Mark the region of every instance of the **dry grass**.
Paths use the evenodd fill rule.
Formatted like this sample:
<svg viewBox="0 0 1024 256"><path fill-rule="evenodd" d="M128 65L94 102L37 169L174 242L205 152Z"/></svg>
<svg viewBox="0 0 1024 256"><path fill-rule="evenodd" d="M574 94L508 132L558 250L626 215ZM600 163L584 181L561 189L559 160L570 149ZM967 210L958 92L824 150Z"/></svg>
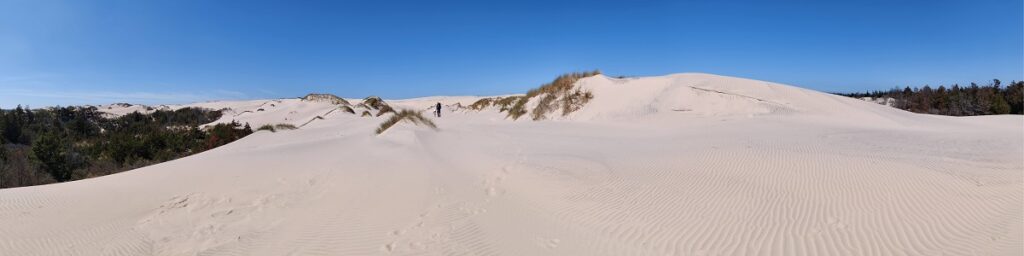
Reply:
<svg viewBox="0 0 1024 256"><path fill-rule="evenodd" d="M474 110L481 110L491 106L496 100L501 98L484 98L475 102L468 106L469 109Z"/></svg>
<svg viewBox="0 0 1024 256"><path fill-rule="evenodd" d="M351 114L355 114L354 108L353 110L350 106L342 106L341 105L340 110Z"/></svg>
<svg viewBox="0 0 1024 256"><path fill-rule="evenodd" d="M387 105L380 97L374 96L369 96L363 100L363 104L373 109L381 109L382 107Z"/></svg>
<svg viewBox="0 0 1024 256"><path fill-rule="evenodd" d="M424 125L433 129L437 129L436 125L430 120L424 117L420 112L406 109L396 112L396 113L387 120L381 124L376 130L376 134L380 134L393 126L399 122L404 120L409 121L417 125Z"/></svg>
<svg viewBox="0 0 1024 256"><path fill-rule="evenodd" d="M531 114L532 120L540 120L545 119L547 114L551 113L560 108L563 116L580 109L594 97L589 91L573 90L573 86L579 79L603 74L598 70L587 72L576 72L560 75L551 82L544 84L537 88L529 90L526 95L518 96L487 98L479 99L468 107L473 110L481 110L492 106L498 107L500 112L507 112L507 117L516 120L527 113ZM544 96L538 99L538 103L534 109L530 110L526 109L526 104L532 99L539 96Z"/></svg>
<svg viewBox="0 0 1024 256"><path fill-rule="evenodd" d="M567 93L561 100L562 106L562 115L565 116L572 112L578 110L590 100L593 99L593 94L588 91L582 91L578 89L571 93Z"/></svg>
<svg viewBox="0 0 1024 256"><path fill-rule="evenodd" d="M546 114L554 109L558 103L554 101L559 98L553 94L547 94L539 100L537 106L532 110L531 115L532 119L536 121L536 120L540 120L544 119Z"/></svg>
<svg viewBox="0 0 1024 256"><path fill-rule="evenodd" d="M562 75L558 77L552 82L545 84L538 88L530 90L525 97L529 98L544 95L532 111L531 116L533 120L540 120L545 119L547 114L555 111L560 105L564 116L579 109L593 97L592 93L579 90L572 90L574 84L580 79L601 74L599 70L588 72L576 72ZM510 117L517 118L519 116L513 116L510 112Z"/></svg>
<svg viewBox="0 0 1024 256"><path fill-rule="evenodd" d="M521 98L523 98L523 96L511 96L502 98L501 97L497 98L494 102L494 106L500 106L499 111L502 112L508 111L512 106L514 104Z"/></svg>
<svg viewBox="0 0 1024 256"><path fill-rule="evenodd" d="M388 105L382 105L376 116L379 117L387 113L393 113L395 112L393 108Z"/></svg>
<svg viewBox="0 0 1024 256"><path fill-rule="evenodd" d="M311 93L301 98L304 101L320 101L338 105L351 105L348 101L342 98L332 94L325 94Z"/></svg>
<svg viewBox="0 0 1024 256"><path fill-rule="evenodd" d="M364 110L361 115L361 117L369 117L367 116L371 117L373 116L368 110Z"/></svg>
<svg viewBox="0 0 1024 256"><path fill-rule="evenodd" d="M573 84L580 79L601 74L600 69L588 72L575 72L561 75L551 82L534 89L529 90L526 95L526 97L531 98L543 94L555 94L567 92L572 89Z"/></svg>
<svg viewBox="0 0 1024 256"><path fill-rule="evenodd" d="M517 120L521 116L527 114L528 112L525 105L529 101L530 97L520 96L516 96L514 100L515 100L513 104L508 108L508 112L507 116L513 118L513 120Z"/></svg>
<svg viewBox="0 0 1024 256"><path fill-rule="evenodd" d="M276 125L266 124L261 126L256 130L258 131L265 130L273 132L275 132L279 130L293 130L297 129L297 127L291 124L286 124L283 123L279 124L274 124Z"/></svg>

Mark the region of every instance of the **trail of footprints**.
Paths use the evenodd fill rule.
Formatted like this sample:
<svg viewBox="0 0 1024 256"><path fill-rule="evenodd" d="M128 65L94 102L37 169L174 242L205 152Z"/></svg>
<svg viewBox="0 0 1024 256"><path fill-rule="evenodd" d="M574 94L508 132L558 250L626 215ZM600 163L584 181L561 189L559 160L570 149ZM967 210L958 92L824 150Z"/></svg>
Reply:
<svg viewBox="0 0 1024 256"><path fill-rule="evenodd" d="M433 192L442 199L418 214L416 218L402 228L391 230L387 235L392 238L388 243L381 245L380 251L391 254L441 253L447 255L497 255L488 243L478 225L474 223L473 217L488 212L487 206L495 200L506 194L507 190L502 187L502 183L509 174L509 168L505 167L484 176L480 183L483 196L478 199L471 195L464 199L461 194L454 194L444 187L436 187ZM538 238L538 246L553 248L558 246L559 239L544 239Z"/></svg>

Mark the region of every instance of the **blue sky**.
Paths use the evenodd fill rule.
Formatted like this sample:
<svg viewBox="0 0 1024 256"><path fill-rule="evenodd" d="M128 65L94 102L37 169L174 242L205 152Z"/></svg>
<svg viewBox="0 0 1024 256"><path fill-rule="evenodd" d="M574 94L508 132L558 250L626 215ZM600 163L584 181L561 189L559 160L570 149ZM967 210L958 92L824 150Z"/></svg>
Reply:
<svg viewBox="0 0 1024 256"><path fill-rule="evenodd" d="M1021 0L993 1L474 1L437 3L428 1L100 1L0 0L0 108L23 104L35 106L128 102L141 103L179 103L209 100L296 97L311 92L330 92L347 98L374 95L397 98L437 95L487 95L523 92L565 72L599 69L610 75L657 75L682 72L702 72L766 80L826 91L856 91L914 85L1021 80L1024 75L1024 7Z"/></svg>

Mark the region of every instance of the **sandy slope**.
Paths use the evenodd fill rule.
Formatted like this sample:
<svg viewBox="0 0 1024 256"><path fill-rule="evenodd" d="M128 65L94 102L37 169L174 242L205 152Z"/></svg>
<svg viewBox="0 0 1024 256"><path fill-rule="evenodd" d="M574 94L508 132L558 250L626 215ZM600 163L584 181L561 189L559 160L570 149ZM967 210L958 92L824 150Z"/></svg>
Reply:
<svg viewBox="0 0 1024 256"><path fill-rule="evenodd" d="M259 132L234 143L199 155L115 175L61 184L0 190L0 255L462 255L1022 255L1022 185L1024 181L1024 119L1018 116L955 118L913 114L870 103L773 83L699 74L632 79L588 78L577 85L594 92L596 97L584 110L548 121L510 121L494 111L448 113L437 121L440 131L400 124L378 137L372 131L383 118L363 118L329 111L335 107L282 99L274 109L237 115L235 119L253 123L296 122L318 115L325 117L295 131ZM437 101L467 105L474 99L441 97L388 102L408 108L424 108ZM233 103L236 111L261 104Z"/></svg>

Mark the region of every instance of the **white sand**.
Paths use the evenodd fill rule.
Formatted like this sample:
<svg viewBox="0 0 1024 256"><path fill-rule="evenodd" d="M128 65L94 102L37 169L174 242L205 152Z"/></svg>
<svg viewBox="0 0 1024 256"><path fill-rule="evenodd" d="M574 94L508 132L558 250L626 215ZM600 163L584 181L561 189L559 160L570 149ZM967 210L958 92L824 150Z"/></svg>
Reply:
<svg viewBox="0 0 1024 256"><path fill-rule="evenodd" d="M618 80L600 76L582 80L577 86L594 91L595 100L576 113L546 121L506 120L494 110L445 112L437 132L403 123L377 137L372 131L385 117L363 118L335 110L331 104L282 99L269 109L262 101L203 103L210 108L233 107L232 118L242 122L303 124L318 115L323 117L298 130L256 133L237 142L187 158L109 176L60 184L0 190L0 255L537 255L1022 255L1022 198L1024 179L1024 120L1021 116L949 117L914 114L868 102L767 82L700 74L679 75ZM435 102L471 104L474 97L439 97L388 102L394 106L424 109Z"/></svg>

